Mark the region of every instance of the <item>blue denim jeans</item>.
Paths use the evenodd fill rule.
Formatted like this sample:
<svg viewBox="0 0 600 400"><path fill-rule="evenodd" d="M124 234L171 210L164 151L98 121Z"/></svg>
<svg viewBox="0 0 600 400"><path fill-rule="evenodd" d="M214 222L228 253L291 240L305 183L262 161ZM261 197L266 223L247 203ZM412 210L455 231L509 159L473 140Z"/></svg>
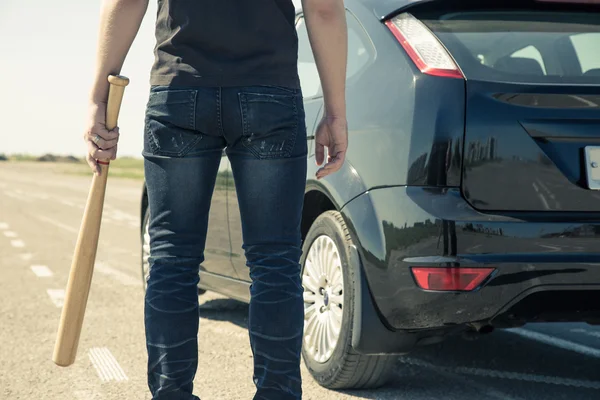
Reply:
<svg viewBox="0 0 600 400"><path fill-rule="evenodd" d="M236 187L242 221L243 245L252 281L249 314L249 332L254 361L255 399L268 400L301 399L300 359L303 330L303 293L300 274L301 237L300 228L306 173L307 144L301 90L266 86L233 88L175 87L152 87L147 107L144 143L145 173L150 211L150 270L145 301L145 323L148 358L148 384L154 400L194 400L193 383L198 363L197 337L199 325L198 283L200 265L203 261L211 199L223 150L229 158Z"/></svg>

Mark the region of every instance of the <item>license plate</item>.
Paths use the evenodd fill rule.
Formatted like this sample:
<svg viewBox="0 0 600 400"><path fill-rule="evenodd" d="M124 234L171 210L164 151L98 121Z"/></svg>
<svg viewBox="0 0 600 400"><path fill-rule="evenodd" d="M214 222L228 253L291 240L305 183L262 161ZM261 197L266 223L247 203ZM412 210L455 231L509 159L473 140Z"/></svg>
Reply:
<svg viewBox="0 0 600 400"><path fill-rule="evenodd" d="M589 189L596 190L600 190L600 146L586 146L585 149L585 159L587 176L587 180Z"/></svg>

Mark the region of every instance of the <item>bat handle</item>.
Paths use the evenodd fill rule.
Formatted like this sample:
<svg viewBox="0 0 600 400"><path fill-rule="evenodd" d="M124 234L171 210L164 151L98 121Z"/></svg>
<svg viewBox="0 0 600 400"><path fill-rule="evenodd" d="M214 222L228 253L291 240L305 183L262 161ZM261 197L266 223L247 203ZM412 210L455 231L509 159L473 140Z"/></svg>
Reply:
<svg viewBox="0 0 600 400"><path fill-rule="evenodd" d="M109 75L108 80L110 85L106 113L106 128L110 131L117 127L117 123L120 109L125 88L129 83L129 78L119 75ZM107 158L102 160L98 160L102 167L106 170L110 162Z"/></svg>

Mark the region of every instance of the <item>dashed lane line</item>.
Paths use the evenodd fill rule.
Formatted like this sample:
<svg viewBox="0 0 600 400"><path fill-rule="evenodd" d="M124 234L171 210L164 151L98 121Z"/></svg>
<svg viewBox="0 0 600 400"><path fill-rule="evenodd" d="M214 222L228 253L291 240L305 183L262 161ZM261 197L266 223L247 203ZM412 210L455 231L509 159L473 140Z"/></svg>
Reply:
<svg viewBox="0 0 600 400"><path fill-rule="evenodd" d="M64 304L65 294L65 290L63 289L48 289L47 292L50 297L51 301L55 304L56 307L61 308Z"/></svg>
<svg viewBox="0 0 600 400"><path fill-rule="evenodd" d="M32 265L31 268L32 272L38 277L42 278L45 277L49 277L54 276L52 272L47 266L43 265Z"/></svg>
<svg viewBox="0 0 600 400"><path fill-rule="evenodd" d="M91 348L88 355L101 380L105 382L108 381L127 381L128 378L116 359L107 347L101 347L97 348Z"/></svg>
<svg viewBox="0 0 600 400"><path fill-rule="evenodd" d="M9 224L4 222L0 222L0 230L4 230L9 229Z"/></svg>
<svg viewBox="0 0 600 400"><path fill-rule="evenodd" d="M9 238L16 238L18 236L16 232L12 231L9 231L7 230L3 232L4 236L8 237Z"/></svg>
<svg viewBox="0 0 600 400"><path fill-rule="evenodd" d="M15 247L16 248L21 248L25 247L25 243L21 240L15 239L17 240L11 240L11 246Z"/></svg>

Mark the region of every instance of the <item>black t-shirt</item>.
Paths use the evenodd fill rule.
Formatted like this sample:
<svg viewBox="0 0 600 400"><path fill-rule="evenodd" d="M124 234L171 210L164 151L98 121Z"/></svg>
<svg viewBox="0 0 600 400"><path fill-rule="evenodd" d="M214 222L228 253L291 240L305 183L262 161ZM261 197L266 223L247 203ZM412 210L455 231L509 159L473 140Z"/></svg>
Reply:
<svg viewBox="0 0 600 400"><path fill-rule="evenodd" d="M299 88L297 65L298 42L295 27L295 10L292 0L158 0L158 12L156 26L156 37L155 60L151 75L151 85L237 86L272 85Z"/></svg>

